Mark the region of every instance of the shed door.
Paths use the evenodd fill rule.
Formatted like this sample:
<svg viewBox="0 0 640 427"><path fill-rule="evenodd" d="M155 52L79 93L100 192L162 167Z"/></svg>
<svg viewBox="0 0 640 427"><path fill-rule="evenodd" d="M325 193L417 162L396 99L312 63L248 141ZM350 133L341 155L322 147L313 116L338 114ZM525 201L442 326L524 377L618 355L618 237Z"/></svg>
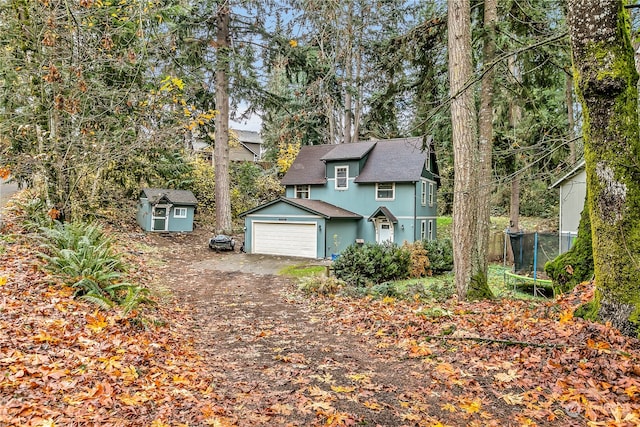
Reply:
<svg viewBox="0 0 640 427"><path fill-rule="evenodd" d="M290 256L310 258L317 258L317 237L316 224L300 223L279 223L253 222L252 252L259 254Z"/></svg>
<svg viewBox="0 0 640 427"><path fill-rule="evenodd" d="M152 231L168 231L168 217L169 207L164 205L157 205L153 207L152 216Z"/></svg>

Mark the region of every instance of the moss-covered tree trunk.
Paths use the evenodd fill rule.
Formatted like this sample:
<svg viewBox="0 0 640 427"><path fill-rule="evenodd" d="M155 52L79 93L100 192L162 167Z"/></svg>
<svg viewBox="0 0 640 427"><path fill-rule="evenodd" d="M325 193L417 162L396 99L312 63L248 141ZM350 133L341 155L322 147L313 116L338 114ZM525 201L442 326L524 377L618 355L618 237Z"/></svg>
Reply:
<svg viewBox="0 0 640 427"><path fill-rule="evenodd" d="M568 16L576 85L583 108L584 120L583 131L587 179L587 205L590 216L595 279L597 290L592 312L604 321L609 321L626 334L638 336L640 328L640 146L637 104L638 100L637 82L638 78L634 63L634 53L630 38L630 19L623 0L612 1L590 0L568 0Z"/></svg>
<svg viewBox="0 0 640 427"><path fill-rule="evenodd" d="M591 224L589 210L585 207L582 212L578 231L578 235L570 250L560 255L545 265L545 271L552 279L556 288L562 292L566 292L572 289L577 285L585 281L591 280L593 276L593 263L591 229Z"/></svg>

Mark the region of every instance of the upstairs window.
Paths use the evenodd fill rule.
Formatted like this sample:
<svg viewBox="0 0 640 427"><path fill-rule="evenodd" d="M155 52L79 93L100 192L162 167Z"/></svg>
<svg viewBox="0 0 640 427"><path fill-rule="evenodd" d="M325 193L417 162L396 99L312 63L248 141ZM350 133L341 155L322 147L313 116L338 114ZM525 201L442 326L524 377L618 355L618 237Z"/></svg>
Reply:
<svg viewBox="0 0 640 427"><path fill-rule="evenodd" d="M309 199L310 197L310 186L308 185L296 185L295 188L295 198L304 199Z"/></svg>
<svg viewBox="0 0 640 427"><path fill-rule="evenodd" d="M423 180L422 182L421 180L421 204L422 206L426 206L427 202L428 186L428 185L427 181Z"/></svg>
<svg viewBox="0 0 640 427"><path fill-rule="evenodd" d="M435 190L436 188L434 184L430 182L429 185L429 205L430 207L434 205L435 195Z"/></svg>
<svg viewBox="0 0 640 427"><path fill-rule="evenodd" d="M395 187L394 183L376 183L376 200L394 200L394 193Z"/></svg>
<svg viewBox="0 0 640 427"><path fill-rule="evenodd" d="M335 166L335 189L344 190L348 189L348 166Z"/></svg>

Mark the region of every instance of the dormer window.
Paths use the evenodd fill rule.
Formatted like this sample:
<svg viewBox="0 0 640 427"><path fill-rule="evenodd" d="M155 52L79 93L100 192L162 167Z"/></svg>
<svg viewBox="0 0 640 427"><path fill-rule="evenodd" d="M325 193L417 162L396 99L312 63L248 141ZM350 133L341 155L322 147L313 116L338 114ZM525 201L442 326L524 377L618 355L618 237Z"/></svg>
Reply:
<svg viewBox="0 0 640 427"><path fill-rule="evenodd" d="M394 200L395 196L395 187L394 183L376 183L376 200L380 201L385 200Z"/></svg>
<svg viewBox="0 0 640 427"><path fill-rule="evenodd" d="M348 166L335 166L335 189L340 190L344 190L348 189Z"/></svg>
<svg viewBox="0 0 640 427"><path fill-rule="evenodd" d="M296 185L295 188L295 198L304 199L309 199L310 197L310 185Z"/></svg>

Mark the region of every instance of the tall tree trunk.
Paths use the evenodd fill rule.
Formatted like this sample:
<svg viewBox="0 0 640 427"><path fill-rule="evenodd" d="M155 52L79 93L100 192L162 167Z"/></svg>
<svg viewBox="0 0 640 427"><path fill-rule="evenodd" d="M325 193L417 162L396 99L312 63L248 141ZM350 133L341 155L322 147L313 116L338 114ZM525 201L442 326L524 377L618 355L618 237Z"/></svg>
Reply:
<svg viewBox="0 0 640 427"><path fill-rule="evenodd" d="M452 138L454 158L453 237L454 267L456 289L460 299L466 299L472 277L474 274L472 253L476 238L476 197L477 183L474 171L477 163L476 131L477 127L473 90L464 87L471 81L473 71L472 66L470 19L470 0L448 0L448 42L449 74L451 101Z"/></svg>
<svg viewBox="0 0 640 427"><path fill-rule="evenodd" d="M568 0L568 20L578 95L582 103L584 118L583 133L587 182L587 202L585 208L589 208L596 287L596 294L589 313L621 329L624 334L640 337L640 131L638 121L638 92L636 86L638 79L630 37L630 17L624 6L627 1L621 0L604 2L600 0Z"/></svg>
<svg viewBox="0 0 640 427"><path fill-rule="evenodd" d="M352 95L351 91L353 84L353 52L354 46L353 23L353 3L351 0L348 4L346 20L346 41L347 45L346 50L346 57L344 66L345 70L345 80L344 91L345 95L344 114L344 126L343 130L344 134L344 143L352 143L352 123L353 119L352 102Z"/></svg>
<svg viewBox="0 0 640 427"><path fill-rule="evenodd" d="M490 293L487 282L488 258L487 254L489 245L490 229L490 216L491 212L490 201L492 186L493 113L493 103L495 72L492 64L495 58L496 45L495 36L495 28L497 20L497 7L496 0L484 0L484 26L485 32L483 52L483 63L485 68L481 83L479 119L478 161L477 170L478 179L477 204L478 213L477 220L477 237L475 247L475 261L478 273L476 276L474 285L478 287L478 291L485 290L477 296L484 296L483 294Z"/></svg>
<svg viewBox="0 0 640 427"><path fill-rule="evenodd" d="M231 232L232 228L230 200L229 165L229 146L228 142L229 134L229 74L230 36L229 30L230 12L229 7L226 3L220 5L216 17L217 23L216 38L217 48L215 81L216 87L216 107L218 114L215 119L215 146L214 150L215 168L215 194L216 228L217 232Z"/></svg>
<svg viewBox="0 0 640 427"><path fill-rule="evenodd" d="M510 190L510 227L512 231L519 231L519 206L520 180L518 160L518 156L513 155L513 175ZM522 109L517 98L511 98L509 105L509 123L514 135L514 139L518 139L517 130L522 118ZM512 76L516 85L521 85L521 73L515 57L511 56L508 60L508 65Z"/></svg>
<svg viewBox="0 0 640 427"><path fill-rule="evenodd" d="M574 137L575 120L574 116L573 101L573 79L571 74L567 72L566 79L566 83L565 96L567 105L567 109L569 149L569 164L574 165L577 159L576 148L576 143Z"/></svg>

